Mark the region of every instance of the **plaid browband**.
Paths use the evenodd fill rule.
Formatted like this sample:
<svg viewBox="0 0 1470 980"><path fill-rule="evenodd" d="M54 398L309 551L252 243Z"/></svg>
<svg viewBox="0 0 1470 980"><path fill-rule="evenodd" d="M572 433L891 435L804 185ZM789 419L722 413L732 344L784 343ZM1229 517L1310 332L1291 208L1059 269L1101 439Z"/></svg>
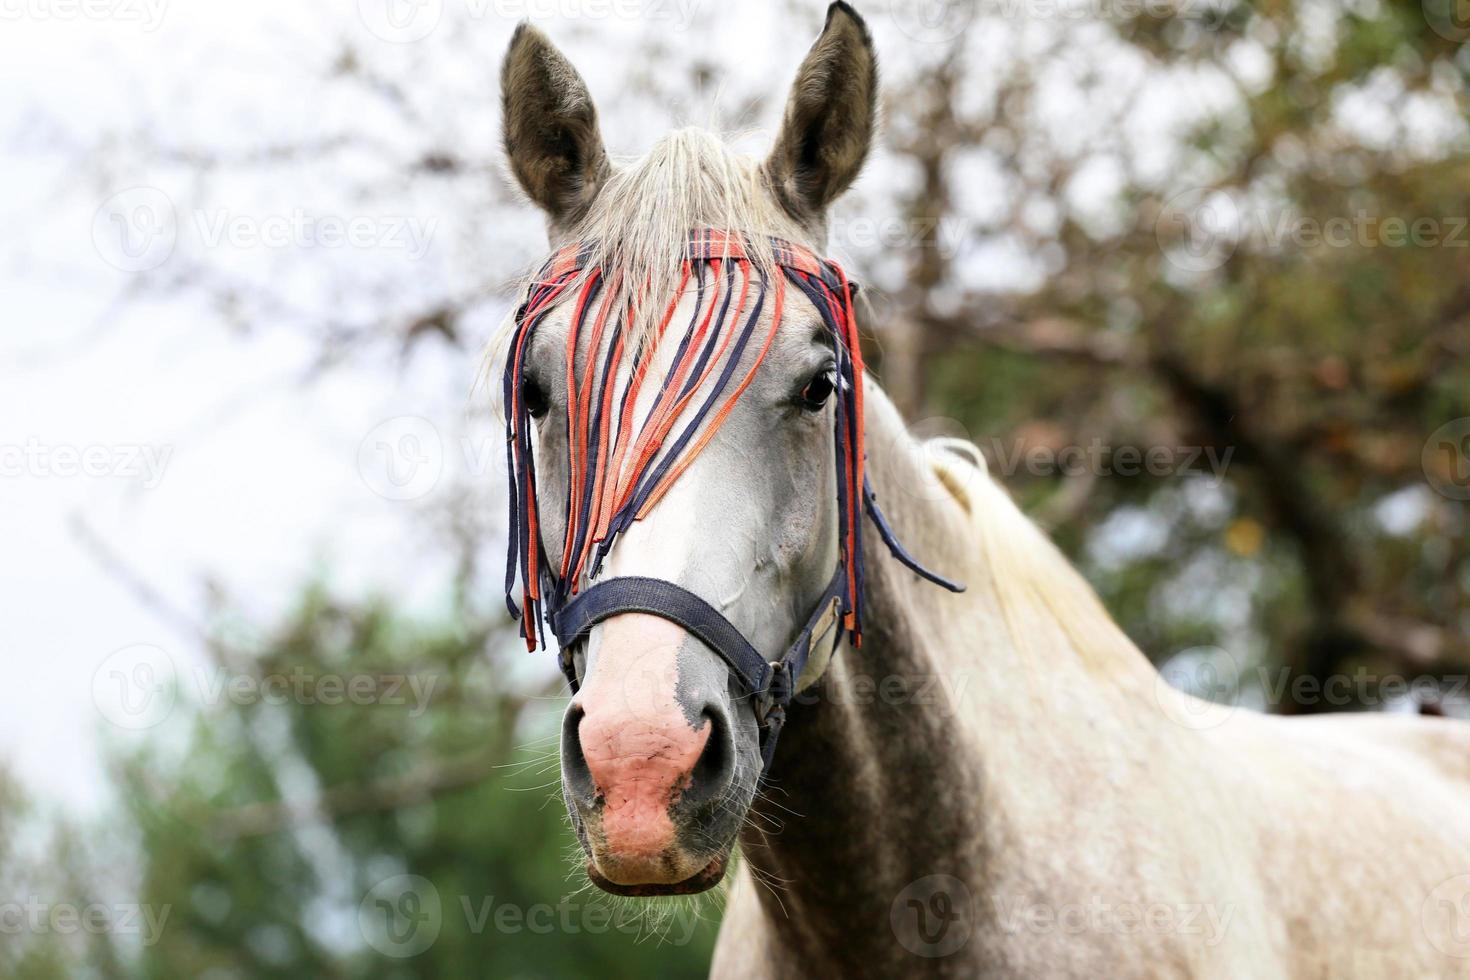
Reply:
<svg viewBox="0 0 1470 980"><path fill-rule="evenodd" d="M593 580L620 533L647 515L716 435L768 354L782 320L788 285L796 288L815 305L831 342L837 366L834 417L840 552L835 585L841 600L841 625L856 646L862 640L863 548L860 507L872 516L882 538L899 560L925 578L957 591L961 588L922 568L899 545L881 514L864 473L863 366L852 302L855 289L839 265L791 242L770 240L779 274L767 275L750 259L744 235L704 229L692 234L675 290L650 330L633 331L643 295L622 281L622 272L586 267L592 250L584 243L563 247L545 263L516 314L504 378L509 476L509 550L505 583L507 604L531 650L545 645L543 614L554 615ZM568 483L560 560L552 567L541 539L534 455L534 426L523 395L528 340L549 312L564 302L574 303L565 347L566 391L565 416ZM635 433L634 410L655 354L665 343L678 345L649 410ZM682 331L669 331L675 310L693 282L695 307ZM773 308L768 327L756 333L766 303ZM520 609L512 596L519 585Z"/></svg>

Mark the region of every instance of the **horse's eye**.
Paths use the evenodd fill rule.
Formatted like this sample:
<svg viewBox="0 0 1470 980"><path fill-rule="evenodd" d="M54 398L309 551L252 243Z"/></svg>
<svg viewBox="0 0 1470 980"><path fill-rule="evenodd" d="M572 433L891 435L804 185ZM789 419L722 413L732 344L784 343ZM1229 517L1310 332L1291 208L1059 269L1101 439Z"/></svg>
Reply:
<svg viewBox="0 0 1470 980"><path fill-rule="evenodd" d="M824 370L811 379L800 394L800 401L803 408L808 411L815 412L821 410L835 390L834 378L831 370Z"/></svg>
<svg viewBox="0 0 1470 980"><path fill-rule="evenodd" d="M522 379L521 388L521 400L529 414L535 419L540 419L546 415L549 409L549 404L545 391L532 379L528 377Z"/></svg>

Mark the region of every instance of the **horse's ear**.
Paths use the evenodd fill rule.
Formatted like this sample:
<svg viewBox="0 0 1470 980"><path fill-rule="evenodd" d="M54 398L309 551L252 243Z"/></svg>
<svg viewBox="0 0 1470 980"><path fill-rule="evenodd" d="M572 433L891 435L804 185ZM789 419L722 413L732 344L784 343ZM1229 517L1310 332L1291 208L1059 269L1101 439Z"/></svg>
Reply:
<svg viewBox="0 0 1470 980"><path fill-rule="evenodd" d="M516 30L503 61L501 78L504 146L513 173L525 193L547 213L553 231L570 226L583 216L611 171L599 128L596 110L584 80L557 48L537 29L524 22Z"/></svg>
<svg viewBox="0 0 1470 980"><path fill-rule="evenodd" d="M839 0L829 6L825 27L801 66L788 100L780 134L765 167L781 204L798 220L813 221L854 181L866 157L874 134L877 104L877 61L872 39L862 18L846 3Z"/></svg>

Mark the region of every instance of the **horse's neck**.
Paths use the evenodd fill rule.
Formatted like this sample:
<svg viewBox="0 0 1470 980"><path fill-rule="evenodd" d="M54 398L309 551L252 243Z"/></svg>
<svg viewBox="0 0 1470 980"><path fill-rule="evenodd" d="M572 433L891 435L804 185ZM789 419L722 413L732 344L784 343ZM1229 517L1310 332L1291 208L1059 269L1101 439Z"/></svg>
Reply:
<svg viewBox="0 0 1470 980"><path fill-rule="evenodd" d="M891 405L879 396L868 413L871 476L885 510L904 544L927 566L966 581L967 592L957 596L920 581L889 557L874 533L869 535L864 643L839 653L821 682L791 707L770 782L741 841L768 924L785 948L819 957L839 949L859 963L868 955L859 923L874 931L872 956L891 955L890 910L905 888L930 875L945 874L977 888L996 842L1024 831L1030 784L1086 741L1129 731L1147 666L1130 646L1113 665L1090 663L1073 648L1057 623L1026 623L1036 642L1017 642L1001 597L965 509L926 473L922 455L914 452ZM1000 493L987 484L968 488L970 506L984 506L984 493Z"/></svg>

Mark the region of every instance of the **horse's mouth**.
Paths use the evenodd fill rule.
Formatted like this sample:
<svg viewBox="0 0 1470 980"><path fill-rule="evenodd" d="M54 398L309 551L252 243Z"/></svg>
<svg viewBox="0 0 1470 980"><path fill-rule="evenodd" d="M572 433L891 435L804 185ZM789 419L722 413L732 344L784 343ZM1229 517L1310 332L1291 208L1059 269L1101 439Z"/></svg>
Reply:
<svg viewBox="0 0 1470 980"><path fill-rule="evenodd" d="M698 873L680 882L668 883L623 884L610 881L598 872L593 861L586 861L585 870L588 878L602 890L615 895L634 897L653 897L697 894L709 890L721 882L726 872L727 856L717 856Z"/></svg>

